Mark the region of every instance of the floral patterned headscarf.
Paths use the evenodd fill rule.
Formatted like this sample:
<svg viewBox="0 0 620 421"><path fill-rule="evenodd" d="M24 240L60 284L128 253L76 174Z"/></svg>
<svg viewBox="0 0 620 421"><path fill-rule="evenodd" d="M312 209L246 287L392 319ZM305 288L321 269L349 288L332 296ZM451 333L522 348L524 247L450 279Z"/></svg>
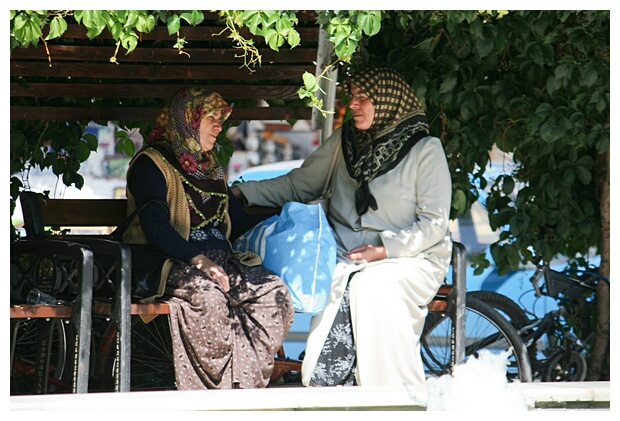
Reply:
<svg viewBox="0 0 620 421"><path fill-rule="evenodd" d="M232 108L218 93L195 87L180 89L171 99L168 106L162 110L149 136L148 144L163 141L168 143L177 159L188 175L198 180L215 179L224 179L223 169L213 150L204 152L200 144L200 126L203 119L221 110L221 122L225 121L231 114Z"/></svg>

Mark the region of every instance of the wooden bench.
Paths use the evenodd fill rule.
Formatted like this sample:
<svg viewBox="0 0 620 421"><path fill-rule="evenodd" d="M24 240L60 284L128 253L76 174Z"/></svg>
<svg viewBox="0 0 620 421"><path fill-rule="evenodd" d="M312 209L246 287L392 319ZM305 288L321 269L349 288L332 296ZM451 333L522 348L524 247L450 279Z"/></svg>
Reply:
<svg viewBox="0 0 620 421"><path fill-rule="evenodd" d="M130 253L125 245L100 237L109 233L126 219L126 199L44 199L32 192L23 192L20 197L27 240L35 239L40 242L48 241L49 235L44 231L48 227L78 229L88 232L99 232L99 234L72 234L71 232L52 237L82 244L94 250L95 261L100 253L112 255L114 260L121 263L115 267L119 274L114 278L120 281L113 298L110 302L94 301L91 315L109 317L116 323L117 329L113 335L117 335L118 351L118 362L115 366L115 391L131 391L130 377L131 345L131 316L151 317L169 314L169 306L165 301L145 304L131 302L130 261ZM300 370L301 362L286 357L283 348L279 348L270 384L276 384L286 372ZM66 316L72 312L70 307L62 306L57 308L24 306L11 306L11 318L21 317L27 307L29 313L42 317L51 313L56 317ZM259 208L258 212L265 211Z"/></svg>
<svg viewBox="0 0 620 421"><path fill-rule="evenodd" d="M126 199L42 199L32 192L22 192L21 200L27 238L42 239L46 237L44 227L95 227L108 233L126 218ZM131 316L142 315L154 316L170 314L167 303L140 304L131 303L129 269L126 263L120 272L121 284L117 290L115 299L108 303L95 303L92 315L108 315L117 322L118 329L116 333L119 346L115 390L130 391L130 358ZM452 365L464 362L465 260L465 250L462 244L454 243L452 263L452 282L441 287L436 297L429 305L429 312L443 312L450 307L453 330L452 335ZM281 348L278 352L270 385L275 385L288 372L301 370L301 361L289 359ZM101 246L95 236L77 236L69 234L60 238L81 242L101 252ZM127 252L121 244L117 244L116 258L120 261L128 262ZM11 317L22 311L11 307ZM42 313L49 309L29 310ZM453 300L454 305L447 307L448 300ZM109 255L114 251L106 250Z"/></svg>

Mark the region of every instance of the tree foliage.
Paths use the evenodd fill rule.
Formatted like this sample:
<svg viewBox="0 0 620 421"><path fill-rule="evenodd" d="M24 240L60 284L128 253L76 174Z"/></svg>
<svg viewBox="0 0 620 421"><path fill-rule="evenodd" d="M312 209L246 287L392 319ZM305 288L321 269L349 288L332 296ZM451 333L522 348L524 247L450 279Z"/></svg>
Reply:
<svg viewBox="0 0 620 421"><path fill-rule="evenodd" d="M494 261L504 274L537 257L548 261L558 254L569 256L587 255L590 247L598 247L601 239L600 215L593 174L596 156L607 152L610 142L609 13L594 11L511 11L507 13L468 11L422 12L398 11L384 14L380 36L365 39L358 64L381 61L399 70L412 85L426 105L434 133L442 138L448 154L454 182L453 217L463 214L478 197L474 185L486 186L483 172L489 161L488 152L495 143L503 151L513 153L518 167L514 173L503 175L492 181L486 204L492 227L504 229L500 241L490 247Z"/></svg>

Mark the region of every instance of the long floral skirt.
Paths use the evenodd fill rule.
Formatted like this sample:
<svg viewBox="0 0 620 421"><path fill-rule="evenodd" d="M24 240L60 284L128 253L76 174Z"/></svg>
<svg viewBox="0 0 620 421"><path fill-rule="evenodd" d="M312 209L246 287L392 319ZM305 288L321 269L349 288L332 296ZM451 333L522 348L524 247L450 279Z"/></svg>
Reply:
<svg viewBox="0 0 620 421"><path fill-rule="evenodd" d="M175 261L168 279L166 293L171 312L170 317L177 390L249 388L267 387L274 365L274 358L293 322L294 311L288 289L280 278L261 266L244 266L232 253L221 250L207 250L204 255L224 268L230 279L230 290L226 293L217 283L193 266L181 261Z"/></svg>

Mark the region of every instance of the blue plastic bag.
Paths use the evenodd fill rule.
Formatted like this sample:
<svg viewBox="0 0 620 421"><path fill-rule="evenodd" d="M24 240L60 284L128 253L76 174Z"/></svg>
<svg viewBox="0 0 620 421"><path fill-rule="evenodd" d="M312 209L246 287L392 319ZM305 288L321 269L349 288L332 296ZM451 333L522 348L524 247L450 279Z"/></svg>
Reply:
<svg viewBox="0 0 620 421"><path fill-rule="evenodd" d="M235 241L233 248L238 251L251 251L258 254L263 262L263 266L280 276L286 284L291 294L294 309L298 312L316 315L325 308L331 285L336 259L336 242L322 207L316 204L312 205L295 202L289 202L283 206L281 214L270 217L246 232Z"/></svg>

